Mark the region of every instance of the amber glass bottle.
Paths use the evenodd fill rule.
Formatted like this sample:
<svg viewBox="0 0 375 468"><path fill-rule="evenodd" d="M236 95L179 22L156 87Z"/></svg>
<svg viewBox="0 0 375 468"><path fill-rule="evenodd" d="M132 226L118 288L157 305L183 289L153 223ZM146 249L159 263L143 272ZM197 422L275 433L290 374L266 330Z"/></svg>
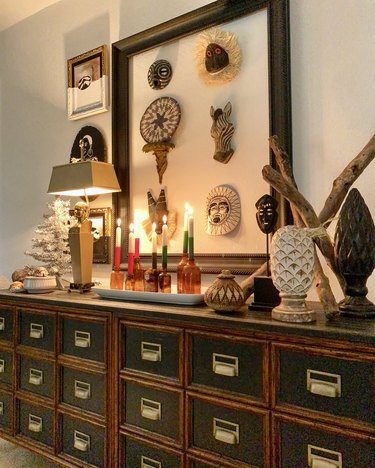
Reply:
<svg viewBox="0 0 375 468"><path fill-rule="evenodd" d="M183 287L182 292L186 294L201 294L201 272L200 268L196 265L194 257L194 238L189 236L188 243L189 248L188 261L182 271L182 283Z"/></svg>

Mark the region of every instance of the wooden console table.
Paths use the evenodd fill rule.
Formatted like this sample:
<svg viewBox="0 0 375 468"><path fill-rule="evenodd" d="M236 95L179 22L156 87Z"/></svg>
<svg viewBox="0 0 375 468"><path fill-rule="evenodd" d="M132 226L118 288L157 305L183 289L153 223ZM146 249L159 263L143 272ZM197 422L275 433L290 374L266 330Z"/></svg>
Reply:
<svg viewBox="0 0 375 468"><path fill-rule="evenodd" d="M28 448L64 466L74 467L183 468L225 467L230 468L270 467L275 468L375 468L375 321L340 318L329 323L320 312L316 324L289 324L272 321L268 313L243 310L232 315L220 315L203 306L193 307L120 302L104 300L92 293L86 295L70 294L58 291L46 295L16 294L0 290L0 437Z"/></svg>

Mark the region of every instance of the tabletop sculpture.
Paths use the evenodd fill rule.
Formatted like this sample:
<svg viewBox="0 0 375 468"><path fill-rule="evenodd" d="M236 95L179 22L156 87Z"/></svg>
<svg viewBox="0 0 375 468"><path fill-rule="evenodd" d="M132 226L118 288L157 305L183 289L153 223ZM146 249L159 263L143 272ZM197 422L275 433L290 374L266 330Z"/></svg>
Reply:
<svg viewBox="0 0 375 468"><path fill-rule="evenodd" d="M257 276L254 280L254 300L250 306L249 304L249 309L261 309L266 311L270 311L280 303L279 291L274 286L270 273L269 258L269 235L274 232L278 218L278 214L277 210L278 204L277 200L272 196L268 194L264 194L256 203L255 206L257 209L256 217L257 223L260 229L266 236L266 276Z"/></svg>

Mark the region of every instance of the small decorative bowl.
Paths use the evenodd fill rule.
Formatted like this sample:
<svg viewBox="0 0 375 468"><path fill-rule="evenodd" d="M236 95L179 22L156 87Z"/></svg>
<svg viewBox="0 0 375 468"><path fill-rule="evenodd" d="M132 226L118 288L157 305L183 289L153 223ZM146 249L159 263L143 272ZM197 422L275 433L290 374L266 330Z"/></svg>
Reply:
<svg viewBox="0 0 375 468"><path fill-rule="evenodd" d="M55 276L36 277L32 276L25 276L23 284L25 290L30 293L39 293L37 294L47 293L53 291L56 287L56 280Z"/></svg>
<svg viewBox="0 0 375 468"><path fill-rule="evenodd" d="M235 311L244 305L245 301L242 289L234 279L235 276L228 270L222 270L221 274L219 274L214 282L206 291L204 297L205 303L214 310L220 312L230 312Z"/></svg>

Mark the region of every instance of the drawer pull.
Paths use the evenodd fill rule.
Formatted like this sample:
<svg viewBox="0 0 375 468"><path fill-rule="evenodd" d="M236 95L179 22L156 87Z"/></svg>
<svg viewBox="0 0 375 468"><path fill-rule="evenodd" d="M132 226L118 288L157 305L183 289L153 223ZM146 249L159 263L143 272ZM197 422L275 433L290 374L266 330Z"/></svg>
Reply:
<svg viewBox="0 0 375 468"><path fill-rule="evenodd" d="M213 435L215 439L219 441L227 444L234 445L239 444L239 438L240 434L239 431L240 429L238 424L233 423L223 420L217 418L213 418Z"/></svg>
<svg viewBox="0 0 375 468"><path fill-rule="evenodd" d="M341 397L341 375L335 374L318 371L307 369L307 390L312 393L315 394L332 398L336 398Z"/></svg>
<svg viewBox="0 0 375 468"><path fill-rule="evenodd" d="M212 368L214 373L220 375L230 377L234 377L239 375L239 361L238 357L226 355L215 353L213 353L212 357Z"/></svg>
<svg viewBox="0 0 375 468"><path fill-rule="evenodd" d="M85 332L77 330L75 332L75 345L76 347L85 348L89 348L91 345L91 336L90 332Z"/></svg>
<svg viewBox="0 0 375 468"><path fill-rule="evenodd" d="M161 462L160 462L144 456L141 456L141 468L162 468L162 466Z"/></svg>
<svg viewBox="0 0 375 468"><path fill-rule="evenodd" d="M35 323L31 323L30 326L30 330L29 334L30 338L39 339L43 338L44 333L44 329L43 325Z"/></svg>
<svg viewBox="0 0 375 468"><path fill-rule="evenodd" d="M42 432L43 423L42 418L31 414L29 414L29 416L28 429L33 432L38 433Z"/></svg>
<svg viewBox="0 0 375 468"><path fill-rule="evenodd" d="M43 384L43 371L31 368L30 367L29 374L29 383L36 386L39 386Z"/></svg>
<svg viewBox="0 0 375 468"><path fill-rule="evenodd" d="M342 468L342 454L331 450L315 446L308 444L308 468Z"/></svg>
<svg viewBox="0 0 375 468"><path fill-rule="evenodd" d="M88 383L81 381L75 380L74 383L74 396L77 398L81 399L86 400L90 399L91 395L91 385Z"/></svg>
<svg viewBox="0 0 375 468"><path fill-rule="evenodd" d="M5 361L2 359L0 359L0 373L5 373Z"/></svg>
<svg viewBox="0 0 375 468"><path fill-rule="evenodd" d="M0 331L4 331L5 329L5 317L0 317Z"/></svg>
<svg viewBox="0 0 375 468"><path fill-rule="evenodd" d="M161 404L160 402L156 402L148 399L142 398L141 401L141 416L144 418L156 421L157 420L161 420Z"/></svg>
<svg viewBox="0 0 375 468"><path fill-rule="evenodd" d="M90 448L90 436L81 432L78 431L74 431L74 448L82 452L87 452Z"/></svg>
<svg viewBox="0 0 375 468"><path fill-rule="evenodd" d="M161 361L161 345L159 344L148 342L143 342L142 340L141 345L141 356L142 360L148 361L155 362Z"/></svg>
<svg viewBox="0 0 375 468"><path fill-rule="evenodd" d="M3 415L4 413L4 402L0 401L0 415Z"/></svg>

